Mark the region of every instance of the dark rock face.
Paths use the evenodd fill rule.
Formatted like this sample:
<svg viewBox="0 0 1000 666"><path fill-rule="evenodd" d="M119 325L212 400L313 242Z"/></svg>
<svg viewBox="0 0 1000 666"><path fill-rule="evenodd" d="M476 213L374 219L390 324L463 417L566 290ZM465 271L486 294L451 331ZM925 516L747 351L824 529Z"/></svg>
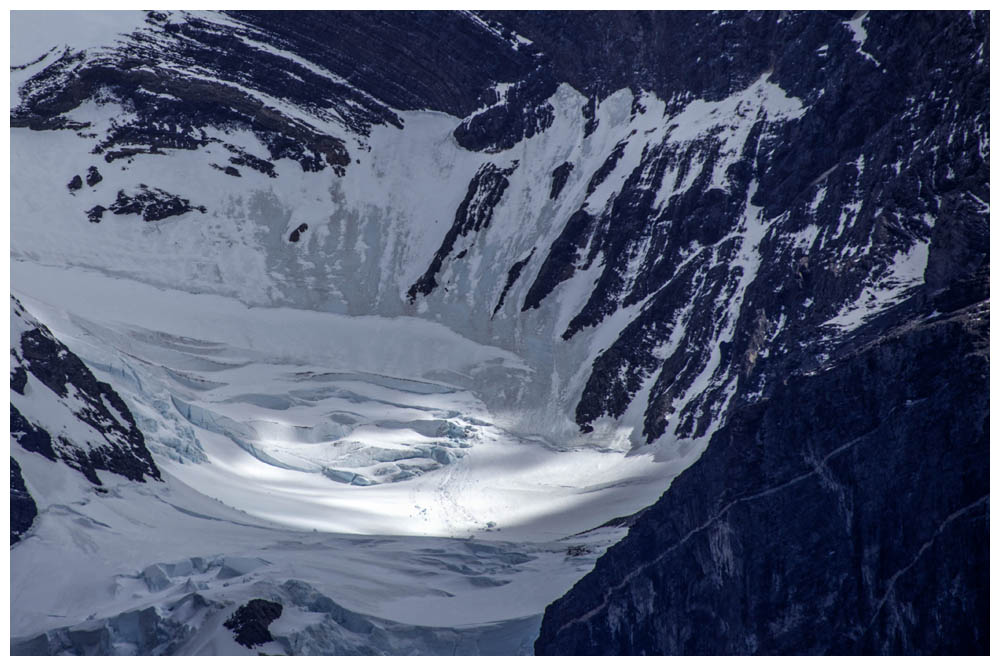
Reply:
<svg viewBox="0 0 1000 666"><path fill-rule="evenodd" d="M577 263L583 259L582 252L593 229L595 220L586 210L580 209L570 217L558 238L554 241L527 294L521 311L539 308L543 299L550 294L557 285L573 276L577 269ZM588 268L593 258L589 255L581 269Z"/></svg>
<svg viewBox="0 0 1000 666"><path fill-rule="evenodd" d="M240 171L234 167L229 165L223 167L216 164L212 164L212 167L218 170L222 171L228 175L235 177L242 177Z"/></svg>
<svg viewBox="0 0 1000 666"><path fill-rule="evenodd" d="M271 178L277 178L277 173L272 162L263 159L246 152L231 144L225 144L225 147L234 154L228 160L233 164L239 166L244 166L264 174ZM233 167L226 167L224 170L231 175L233 175L228 169L233 169L239 176L239 172Z"/></svg>
<svg viewBox="0 0 1000 666"><path fill-rule="evenodd" d="M562 191L570 174L574 167L572 163L566 162L555 169L552 174L552 181L550 191L550 199L556 199Z"/></svg>
<svg viewBox="0 0 1000 666"><path fill-rule="evenodd" d="M929 15L871 13L863 55L857 42L837 32L849 16L802 14L767 28L767 15L744 15L729 26L737 52L747 43L747 65L759 57L756 39L772 40L793 24L803 32L776 56L772 78L810 105L800 119L777 128L756 121L743 154L727 171L727 193L711 187L703 170L692 188L657 208L640 179L672 163L684 174L690 155L651 149L598 219L565 230L544 262L532 306L538 306L557 280L589 261L595 244L604 244L609 268L563 337L570 337L624 305L646 302L642 312L597 360L576 412L582 428L603 415L620 416L648 377L653 377L644 433L653 440L674 420L675 434L699 436L713 417L724 420L703 455L568 594L548 607L536 647L537 654L959 654L988 652L988 360L988 227L978 200L988 201L988 153L980 149L986 109L988 63L979 55L989 36L981 17L955 13ZM929 248L923 286L843 337L831 336L826 323L871 289L863 273L891 263L917 241ZM756 247L762 262L745 292L732 335L714 351L703 345L735 294L737 249L726 239L740 213L736 192L777 221ZM706 367L704 359L719 352L718 376L731 372L737 387L725 413L714 411L725 389L710 389L678 413L672 406ZM640 276L625 287L625 268L640 238L652 243ZM639 75L666 92L680 57L660 70L639 68ZM696 76L713 58L692 66L693 89L710 100L726 93L701 84L726 78ZM665 359L654 351L682 325L683 340ZM819 67L793 65L795 59L818 50L826 60ZM712 139L692 146L714 163ZM709 248L729 258L718 264L698 256ZM697 33L676 36L680 50ZM791 240L811 227L807 244ZM948 34L948 48L930 36ZM668 24L645 28L664 35ZM612 81L628 72L604 72Z"/></svg>
<svg viewBox="0 0 1000 666"><path fill-rule="evenodd" d="M128 194L124 190L119 190L116 201L108 207L115 215L134 214L141 215L144 221L150 222L162 220L168 217L180 215L195 210L204 213L206 209L202 206L192 206L190 201L157 188L152 188L141 184L135 192ZM88 219L92 215L88 211Z"/></svg>
<svg viewBox="0 0 1000 666"><path fill-rule="evenodd" d="M10 461L10 522L11 542L12 546L21 540L22 536L29 530L38 513L36 504L27 489L21 473L20 467L15 459L11 456Z"/></svg>
<svg viewBox="0 0 1000 666"><path fill-rule="evenodd" d="M801 77L802 57L810 53L807 44L797 44L798 38L813 39L816 33L852 16L852 12L754 12L734 11L712 12L560 11L490 11L481 13L532 40L532 46L544 55L559 81L564 81L597 100L625 87L654 91L664 100L680 90L690 91L693 97L718 100L747 85L772 66L785 89L785 78Z"/></svg>
<svg viewBox="0 0 1000 666"><path fill-rule="evenodd" d="M456 212L455 219L427 270L411 287L406 294L412 303L418 294L429 295L438 285L436 276L451 253L459 239L489 227L495 208L500 201L509 184L508 178L519 164L515 162L505 169L489 163L479 169L470 182L466 195Z"/></svg>
<svg viewBox="0 0 1000 666"><path fill-rule="evenodd" d="M144 438L126 404L110 385L98 381L83 362L52 336L48 329L31 319L19 301L11 297L12 327L16 323L21 332L18 339L13 339L11 353L17 381L12 381L12 389L21 397L11 403L11 438L25 450L40 454L53 461L60 460L80 472L95 485L102 484L97 471L104 470L134 481L161 480L160 473L146 447ZM31 401L33 391L50 390L62 400L75 419L91 429L86 441L74 441L74 434L59 434L54 437L46 429L44 423L33 423L13 404L21 400Z"/></svg>
<svg viewBox="0 0 1000 666"><path fill-rule="evenodd" d="M117 49L89 57L79 52L68 52L24 85L22 105L12 112L11 125L42 129L67 128L73 124L63 116L88 99L116 100L135 113L135 119L117 124L107 136L100 137L93 150L109 163L139 155L163 155L165 149L193 150L222 140L207 137L204 126L248 129L267 146L271 159L292 158L307 172L331 168L341 174L350 160L343 142L269 107L231 84L248 84L277 98L318 103L325 99L357 129L366 131L372 122L398 122L393 114L347 85L340 90L311 70L254 47L240 37L252 37L254 30L248 26L224 32L216 30L212 24L193 17L174 23L162 14L150 13L148 24L162 28L154 37L150 32ZM194 61L217 67L222 79L212 81L187 75L184 67ZM302 85L286 86L289 74L302 81Z"/></svg>
<svg viewBox="0 0 1000 666"><path fill-rule="evenodd" d="M618 144L602 165L592 176L588 184L587 193L592 194L614 169L617 165L623 154L627 144L623 142Z"/></svg>
<svg viewBox="0 0 1000 666"><path fill-rule="evenodd" d="M10 427L12 436L22 448L28 451L37 453L53 461L58 459L50 434L45 430L35 426L22 416L19 410L11 403L10 408Z"/></svg>
<svg viewBox="0 0 1000 666"><path fill-rule="evenodd" d="M989 649L988 301L944 315L916 317L885 335L842 351L843 357L827 369L793 376L767 400L736 412L712 440L703 457L674 481L670 489L565 597L548 607L535 651L542 654L987 654Z"/></svg>
<svg viewBox="0 0 1000 666"><path fill-rule="evenodd" d="M525 138L529 138L551 126L554 119L554 110L546 100L556 91L557 83L549 72L539 70L524 80L513 84L502 93L498 93L496 100L488 108L465 119L453 132L458 144L467 149L494 153L509 149Z"/></svg>
<svg viewBox="0 0 1000 666"><path fill-rule="evenodd" d="M19 365L11 371L10 380L11 389L23 395L27 380L27 373L22 366Z"/></svg>
<svg viewBox="0 0 1000 666"><path fill-rule="evenodd" d="M976 200L988 200L986 155L979 147L987 111L987 64L978 54L987 38L985 23L966 14L870 14L864 48L883 64L880 70L862 55L839 17L806 13L767 27L778 16L740 14L733 24L699 33L705 41L734 29L758 51L767 43L789 47L771 77L808 105L799 119L775 125L763 114L754 120L740 157L727 169L724 189L711 184L723 134L694 142L681 152L667 144L647 150L617 196L598 214L580 211L569 220L542 263L523 309L540 308L556 284L603 257L604 269L588 301L562 334L567 339L623 307L643 303L642 312L596 361L575 415L583 430L601 416L621 417L646 380L653 378L643 432L651 442L671 428L680 437L699 437L721 418L734 380L738 397L765 391L792 369L828 352L824 325L848 304L859 302L873 276L886 273L899 255L941 233L961 236L971 272L984 260L985 218ZM748 205L759 207L770 228L755 248L761 260L754 279L741 287L739 224ZM675 171L680 182L692 169L693 186L662 204L644 183ZM712 78L735 85L756 70L750 57L728 76ZM709 372L708 387L696 400L678 403L702 372ZM619 157L617 148L589 181L593 191ZM742 304L731 335L721 333L729 323L722 311L736 301ZM733 89L696 86L693 93L716 99ZM919 35L948 34L957 48L935 41L929 49ZM664 359L658 351L680 326L681 340ZM805 59L794 69L791 58L817 51L825 54L821 63ZM793 239L811 228L818 233L811 243L798 243ZM662 25L682 45L693 38ZM791 24L804 31L793 39L784 34ZM695 54L679 54L671 62L696 61ZM641 266L629 268L640 249L645 249ZM661 86L679 85L666 71ZM721 362L711 366L720 339ZM770 339L768 353L760 354L762 341ZM710 306L687 310L692 301Z"/></svg>
<svg viewBox="0 0 1000 666"><path fill-rule="evenodd" d="M92 223L99 223L103 218L103 214L108 209L101 205L97 205L87 210L86 213L88 220Z"/></svg>
<svg viewBox="0 0 1000 666"><path fill-rule="evenodd" d="M86 180L86 184L90 187L94 187L103 180L103 178L96 166L90 166L87 173Z"/></svg>
<svg viewBox="0 0 1000 666"><path fill-rule="evenodd" d="M274 639L268 629L270 624L281 616L283 609L282 604L261 599L254 599L242 605L223 625L233 632L238 643L249 648L269 642Z"/></svg>
<svg viewBox="0 0 1000 666"><path fill-rule="evenodd" d="M494 317L502 307L505 301L507 293L520 276L524 268L528 263L534 254L536 248L533 248L528 256L512 265L508 272L505 284L493 312Z"/></svg>
<svg viewBox="0 0 1000 666"><path fill-rule="evenodd" d="M535 52L529 48L512 49L508 31L500 25L491 26L454 12L305 12L226 12L251 26L275 35L286 48L351 81L357 89L346 93L360 97L357 90L364 91L395 109L434 109L464 118L496 95L490 91L495 82L522 80L535 69ZM345 92L329 89L324 95L334 99Z"/></svg>
<svg viewBox="0 0 1000 666"><path fill-rule="evenodd" d="M93 147L108 163L141 155L162 155L166 149L195 150L222 140L206 135L205 126L250 130L266 145L268 157L253 156L262 163L285 158L296 160L304 171L332 170L342 175L351 161L343 139L293 117L243 91L247 89L315 111L324 119L334 119L352 133L367 137L373 124L402 125L393 109L435 109L464 117L496 96L492 86L499 81L520 81L537 68L534 52L528 48L513 49L503 30L454 12L229 12L230 20L224 27L196 16L149 11L146 21L150 30L134 36L130 43L95 54L67 51L22 87L22 104L11 113L11 126L37 129L88 129L63 115L89 99L119 101L136 116L118 124ZM494 138L502 142L511 126L527 137L552 122L543 102L536 102L534 111L524 112L519 106L525 97L535 100L555 83L547 79L514 94L508 106L469 122L469 143L481 135L484 150ZM334 76L325 76L299 59L286 59L272 49L257 47L262 40L327 70ZM192 63L214 72L211 81L190 71ZM234 160L247 160L238 150L232 150Z"/></svg>
<svg viewBox="0 0 1000 666"><path fill-rule="evenodd" d="M82 188L83 181L79 175L74 175L74 176L67 185L67 188L72 192L73 192Z"/></svg>
<svg viewBox="0 0 1000 666"><path fill-rule="evenodd" d="M301 236L304 232L308 230L308 224L302 223L295 229L291 233L289 237L289 242L298 242Z"/></svg>

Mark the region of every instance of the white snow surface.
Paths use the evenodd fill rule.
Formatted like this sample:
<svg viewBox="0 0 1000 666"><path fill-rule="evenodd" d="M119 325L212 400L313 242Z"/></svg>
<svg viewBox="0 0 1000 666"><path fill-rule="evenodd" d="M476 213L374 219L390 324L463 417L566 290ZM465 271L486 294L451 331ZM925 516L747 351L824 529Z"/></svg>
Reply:
<svg viewBox="0 0 1000 666"><path fill-rule="evenodd" d="M864 50L864 45L867 38L867 31L864 26L864 22L868 15L868 11L858 12L850 21L842 22L851 31L852 39L857 45L857 52L862 55L865 59L869 60L878 67L882 67L880 63L874 56Z"/></svg>
<svg viewBox="0 0 1000 666"><path fill-rule="evenodd" d="M442 326L412 318L356 317L283 308L249 308L230 298L172 291L86 271L13 262L14 284L33 284L32 295L18 294L70 347L110 380L141 416L154 420L151 448L183 464L175 474L201 491L243 511L292 527L367 534L412 534L542 539L563 537L648 505L662 490L662 477L649 455L627 456L588 446L557 448L510 433L502 414L493 414L477 395L499 380L517 381L529 371L515 355L467 341ZM210 465L192 464L171 444L191 428ZM324 470L361 474L374 488L333 481ZM404 470L412 464L414 478L390 484L385 477ZM490 522L503 529L503 533L483 533ZM270 496L263 504L258 493L263 487Z"/></svg>
<svg viewBox="0 0 1000 666"><path fill-rule="evenodd" d="M88 11L17 10L11 12L11 66L21 66L33 60L54 46L67 47L75 51L93 47L109 46L142 27L146 17L146 12L135 10L94 12Z"/></svg>
<svg viewBox="0 0 1000 666"><path fill-rule="evenodd" d="M12 636L15 643L62 627L126 626L129 613L153 607L163 622L187 627L170 650L182 654L248 654L221 624L239 604L256 597L282 601L286 612L270 629L278 641L258 648L269 653L340 653L351 650L393 653L530 653L542 610L592 567L594 559L625 532L612 528L573 535L651 503L662 490L668 465L587 446L561 450L511 434L474 394L480 377L521 376L528 370L514 354L468 341L441 325L406 317L358 317L284 308L249 307L230 297L174 291L91 271L15 261L13 284L30 285L31 296L17 291L25 304L128 401L167 482L134 484L102 472L109 495L99 495L78 472L12 446L41 515L23 542L12 550ZM342 605L352 622L309 612L287 591L295 580ZM27 417L59 431L37 390L17 404ZM413 463L413 478L382 484L381 470L399 471L400 463ZM371 479L376 486L352 485L323 472L332 468ZM115 633L115 652L145 652L131 635ZM224 573L231 559L264 563L236 577ZM191 615L179 613L196 593L216 604ZM344 630L353 622L372 623L386 634ZM192 557L205 566L190 573Z"/></svg>
<svg viewBox="0 0 1000 666"><path fill-rule="evenodd" d="M23 451L16 454L30 492L39 502L39 517L26 539L11 551L11 634L13 643L62 627L99 628L105 618L117 618L139 609L153 608L164 622L175 622L176 654L249 654L221 624L239 604L260 597L280 600L285 607L281 620L270 627L275 639L291 642L295 653L348 653L353 647L376 652L528 654L545 605L563 593L592 566L595 556L623 534L621 529L607 529L563 541L520 544L474 540L399 536L363 537L288 529L247 515L201 495L175 476L176 468L164 467L165 483L134 484L108 474L103 495L70 468ZM309 613L285 591L292 580L335 600L343 609L338 628L321 613ZM353 622L391 628L400 622L409 633L393 643L377 632L349 631ZM138 651L136 634L120 628L112 632L115 652L126 654ZM210 606L189 614L182 612L194 593L212 601ZM284 645L274 641L257 649L272 654L286 652Z"/></svg>

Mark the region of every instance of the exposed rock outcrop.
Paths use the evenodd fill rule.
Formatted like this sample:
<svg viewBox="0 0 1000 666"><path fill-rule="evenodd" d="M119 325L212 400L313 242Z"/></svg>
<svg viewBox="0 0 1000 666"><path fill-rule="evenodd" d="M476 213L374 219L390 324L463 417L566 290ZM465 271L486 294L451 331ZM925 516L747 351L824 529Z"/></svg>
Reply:
<svg viewBox="0 0 1000 666"><path fill-rule="evenodd" d="M120 396L106 383L98 381L84 363L52 335L50 331L27 313L19 301L11 296L11 338L12 388L10 409L11 437L23 450L39 454L53 461L59 460L79 471L96 486L102 483L97 471L107 471L134 481L160 480L161 476L130 411ZM48 423L63 424L50 432Z"/></svg>
<svg viewBox="0 0 1000 666"><path fill-rule="evenodd" d="M232 631L237 642L244 646L250 648L270 642L274 639L268 629L270 624L281 616L283 608L281 604L261 599L253 599L244 604L225 622L224 626Z"/></svg>
<svg viewBox="0 0 1000 666"><path fill-rule="evenodd" d="M12 546L19 541L30 528L38 514L37 507L26 486L22 476L20 466L12 456L10 462L10 522L11 542Z"/></svg>
<svg viewBox="0 0 1000 666"><path fill-rule="evenodd" d="M536 648L537 654L987 654L989 646L988 304L980 303L949 314L917 318L847 354L829 368L788 378L768 400L735 412L726 426L715 435L701 459L674 481L670 489L565 597L548 607Z"/></svg>

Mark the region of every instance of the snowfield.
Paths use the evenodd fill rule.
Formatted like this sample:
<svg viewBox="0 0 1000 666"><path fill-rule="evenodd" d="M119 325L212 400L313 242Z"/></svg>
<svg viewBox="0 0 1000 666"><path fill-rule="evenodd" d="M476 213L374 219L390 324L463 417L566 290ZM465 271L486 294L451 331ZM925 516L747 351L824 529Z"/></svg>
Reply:
<svg viewBox="0 0 1000 666"><path fill-rule="evenodd" d="M234 510L195 491L167 468L165 483L134 484L110 475L103 495L70 468L32 455L18 457L30 490L40 501L40 519L24 542L12 550L11 615L12 652L32 652L31 640L41 632L68 632L87 649L127 654L166 651L178 654L247 654L221 625L237 605L256 597L278 599L287 611L271 630L277 642L259 647L262 652L331 653L529 653L543 608L592 567L595 557L624 533L622 529L608 529L559 541L522 543L392 535L363 537L292 529ZM326 596L340 606L340 622L329 628L327 613L310 610L306 594ZM87 645L87 630L110 626L113 645ZM138 629L135 617L150 608L156 609L156 630ZM256 505L267 506L270 495L260 488Z"/></svg>
<svg viewBox="0 0 1000 666"><path fill-rule="evenodd" d="M568 447L511 433L502 415L492 413L487 405L492 387L517 384L531 370L513 354L467 341L443 326L410 318L356 317L281 308L246 307L233 299L166 290L86 271L13 262L14 284L33 285L30 293L15 291L27 308L128 400L158 460L179 479L232 507L290 527L368 534L409 534L490 538L559 539L645 507L661 493L666 464L653 462L652 454L627 456L621 451L584 446Z"/></svg>
<svg viewBox="0 0 1000 666"><path fill-rule="evenodd" d="M34 315L127 400L167 481L136 484L103 473L109 494L99 494L78 472L30 453L14 451L41 515L23 543L12 550L12 644L14 651L39 651L37 635L77 636L96 626L110 627L117 653L246 654L221 624L239 604L256 597L280 600L287 612L270 628L277 642L258 648L267 653L529 653L544 606L565 592L625 530L612 527L580 533L648 505L659 495L670 466L645 456L585 446L567 448L513 434L487 406L489 387L519 382L530 369L514 354L468 341L444 326L407 317L355 317L287 308L248 307L232 298L164 289L87 270L13 261L14 292ZM352 620L329 626L327 614L308 611L303 590L332 599ZM135 634L133 614L156 608L157 639Z"/></svg>

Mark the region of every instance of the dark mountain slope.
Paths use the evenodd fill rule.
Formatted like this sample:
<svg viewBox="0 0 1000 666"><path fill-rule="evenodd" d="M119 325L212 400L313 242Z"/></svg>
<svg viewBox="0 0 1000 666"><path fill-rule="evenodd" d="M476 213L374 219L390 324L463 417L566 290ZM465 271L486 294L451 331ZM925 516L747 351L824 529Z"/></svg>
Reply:
<svg viewBox="0 0 1000 666"><path fill-rule="evenodd" d="M109 384L98 381L86 365L28 313L17 299L11 296L12 361L10 419L11 441L20 445L15 451L39 454L53 461L61 461L80 472L95 485L102 485L97 471L111 472L133 481L161 480L161 474L146 446L144 437L126 404Z"/></svg>
<svg viewBox="0 0 1000 666"><path fill-rule="evenodd" d="M845 356L824 370L796 375L777 388L770 399L737 411L712 440L702 458L675 480L669 490L566 596L549 606L535 650L540 654L984 654L989 650L989 582L988 303L987 299L945 315L921 313L882 337L843 351ZM956 290L964 300L972 287L968 283ZM983 298L985 275L975 285Z"/></svg>
<svg viewBox="0 0 1000 666"><path fill-rule="evenodd" d="M16 544L32 525L38 513L36 505L25 484L20 467L15 459L11 456L10 461L10 523L11 545Z"/></svg>

